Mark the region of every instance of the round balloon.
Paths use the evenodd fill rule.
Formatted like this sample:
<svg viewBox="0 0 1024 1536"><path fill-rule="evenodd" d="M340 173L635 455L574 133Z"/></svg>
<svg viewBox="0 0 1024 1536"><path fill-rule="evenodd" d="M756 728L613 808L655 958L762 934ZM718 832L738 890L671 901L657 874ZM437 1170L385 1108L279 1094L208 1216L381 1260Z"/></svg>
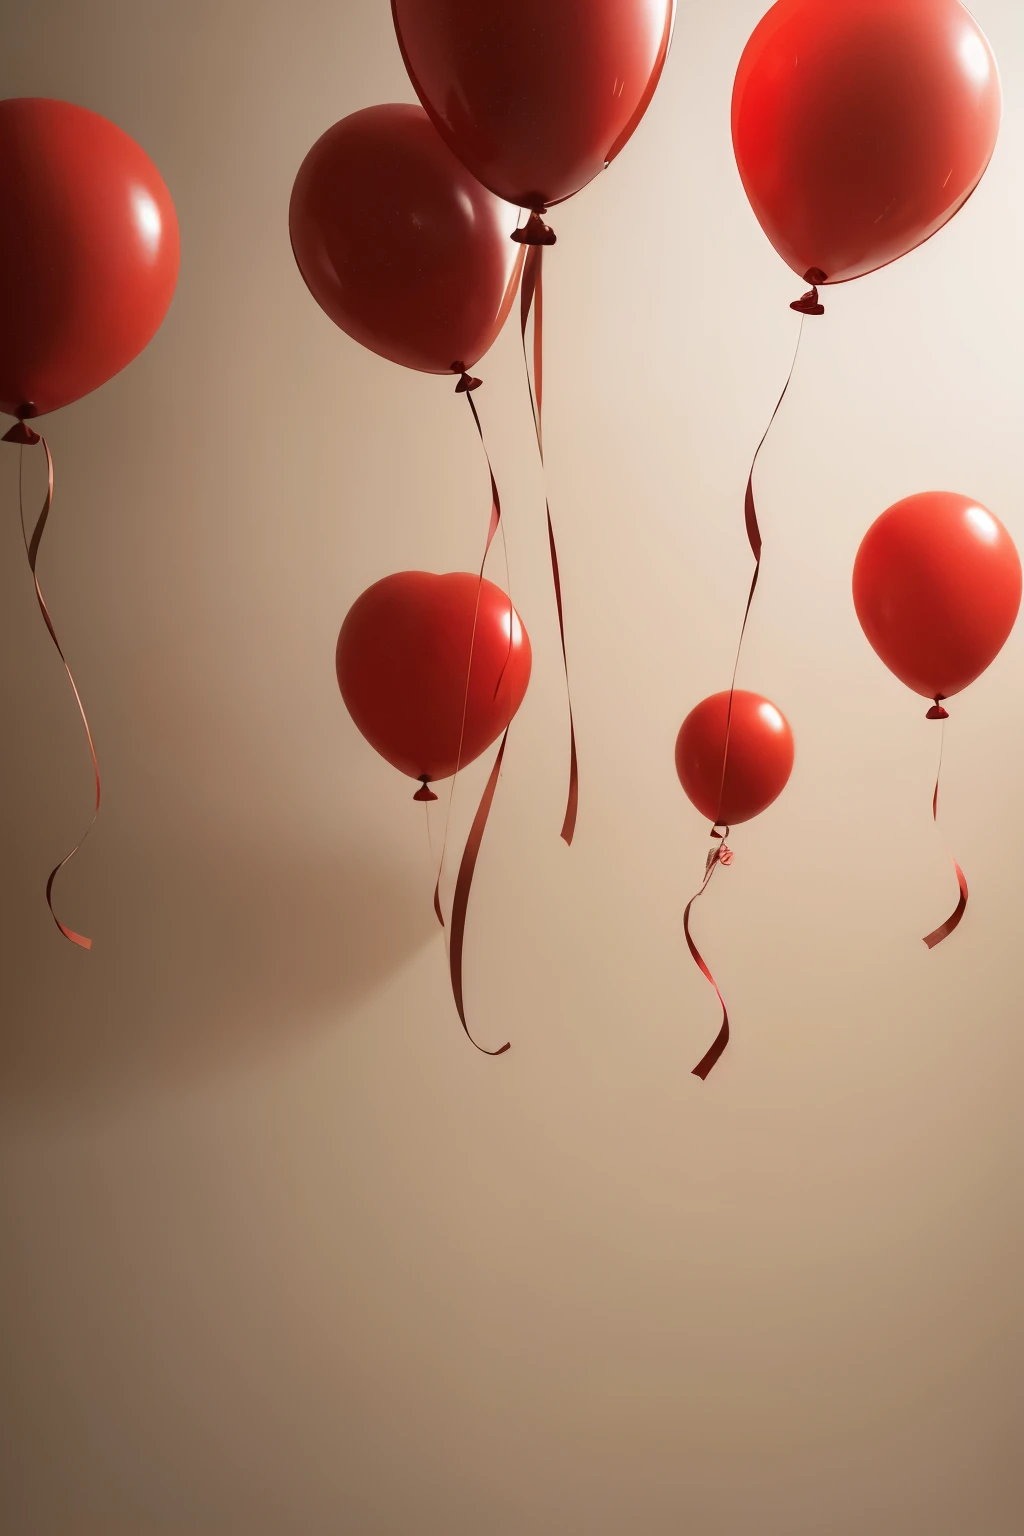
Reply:
<svg viewBox="0 0 1024 1536"><path fill-rule="evenodd" d="M457 156L483 184L515 206L541 211L579 191L616 157L643 118L661 76L672 35L676 0L440 0L391 0L397 37L413 86L436 127Z"/></svg>
<svg viewBox="0 0 1024 1536"><path fill-rule="evenodd" d="M733 826L755 818L777 799L789 781L794 763L794 741L788 722L774 704L757 694L741 690L733 692L731 718L729 709L730 693L727 689L704 700L688 715L679 732L675 751L676 769L684 791L699 812L717 825ZM726 769L723 783L723 764L729 730Z"/></svg>
<svg viewBox="0 0 1024 1536"><path fill-rule="evenodd" d="M289 219L292 248L302 276L318 304L344 332L374 352L407 367L438 374L468 370L485 354L499 333L514 300L521 260L509 240L515 221L501 201L479 184L443 143L420 106L393 103L360 111L335 124L312 147L299 169L291 196Z"/></svg>
<svg viewBox="0 0 1024 1536"><path fill-rule="evenodd" d="M870 528L858 550L853 577L853 594L857 615L868 640L885 665L914 692L937 701L956 695L988 668L1008 639L1019 612L1022 590L1021 564L1013 542L1004 526L989 510L967 497L947 492L930 492L909 497L888 509Z"/></svg>
<svg viewBox="0 0 1024 1536"><path fill-rule="evenodd" d="M733 88L732 127L736 159L745 191L770 242L797 274L815 283L838 283L864 275L899 258L935 234L966 202L989 165L1000 127L1001 93L996 63L986 37L961 0L779 0L757 26L742 55Z"/></svg>
<svg viewBox="0 0 1024 1536"><path fill-rule="evenodd" d="M82 107L44 97L0 100L0 397L0 411L25 419L45 414L85 396L123 369L147 344L161 324L175 290L179 264L179 231L173 203L159 172L139 145L107 119Z"/></svg>
<svg viewBox="0 0 1024 1536"><path fill-rule="evenodd" d="M402 773L425 784L448 777L478 757L500 736L522 703L530 679L532 656L529 638L506 593L490 582L470 573L435 574L407 572L386 577L364 592L347 615L337 645L337 676L343 699L355 724L375 750Z"/></svg>

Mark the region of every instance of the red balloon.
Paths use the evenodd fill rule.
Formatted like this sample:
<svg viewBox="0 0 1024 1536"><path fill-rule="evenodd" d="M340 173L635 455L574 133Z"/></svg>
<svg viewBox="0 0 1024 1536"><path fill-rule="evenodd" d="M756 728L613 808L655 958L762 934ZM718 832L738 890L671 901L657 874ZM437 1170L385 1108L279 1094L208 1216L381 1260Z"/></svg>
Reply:
<svg viewBox="0 0 1024 1536"><path fill-rule="evenodd" d="M838 283L867 274L901 257L932 236L954 216L976 188L992 156L1000 126L1001 96L997 67L987 39L960 0L779 0L757 26L742 55L734 84L732 124L735 155L745 191L768 238L791 268L808 281Z"/></svg>
<svg viewBox="0 0 1024 1536"><path fill-rule="evenodd" d="M531 676L532 654L528 636L507 595L492 583L466 572L443 575L407 571L379 581L359 597L344 621L337 647L337 675L343 699L358 729L380 755L409 777L426 783L446 778L478 757L499 737L521 705ZM467 676L472 648L472 666L467 700Z"/></svg>
<svg viewBox="0 0 1024 1536"><path fill-rule="evenodd" d="M708 697L689 714L679 731L675 752L677 774L685 792L698 811L717 825L733 826L755 818L777 799L790 779L794 763L794 740L786 718L770 701L754 693L736 689L729 722L729 690ZM723 787L723 765L728 721L728 759Z"/></svg>
<svg viewBox="0 0 1024 1536"><path fill-rule="evenodd" d="M668 53L675 14L674 0L449 0L391 0L399 46L416 93L450 148L483 184L514 205L540 211L575 194L613 160L631 137L652 99Z"/></svg>
<svg viewBox="0 0 1024 1536"><path fill-rule="evenodd" d="M1021 563L1006 528L990 511L965 496L933 491L910 497L889 508L870 528L859 549L852 578L856 612L868 640L885 665L914 692L938 701L962 691L989 667L1008 639L1018 615L1022 592Z"/></svg>
<svg viewBox="0 0 1024 1536"><path fill-rule="evenodd" d="M117 126L86 108L42 97L0 100L0 408L1 412L27 419L48 413L83 397L122 370L149 342L164 318L175 289L179 264L179 231L173 203L160 174L143 150Z"/></svg>
<svg viewBox="0 0 1024 1536"><path fill-rule="evenodd" d="M515 224L506 207L471 176L440 139L421 107L394 103L360 111L335 124L312 147L299 170L291 196L289 222L293 252L303 278L320 307L349 336L380 355L408 367L437 375L472 368L494 342L514 301L521 261L509 238Z"/></svg>

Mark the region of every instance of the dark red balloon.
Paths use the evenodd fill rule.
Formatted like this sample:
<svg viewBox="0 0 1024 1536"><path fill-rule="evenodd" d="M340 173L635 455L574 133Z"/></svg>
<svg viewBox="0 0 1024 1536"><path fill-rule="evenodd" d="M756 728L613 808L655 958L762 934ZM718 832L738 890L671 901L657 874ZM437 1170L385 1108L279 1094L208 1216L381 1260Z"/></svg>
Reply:
<svg viewBox="0 0 1024 1536"><path fill-rule="evenodd" d="M660 79L672 36L676 0L391 0L396 33L413 86L443 138L482 184L518 207L542 210L575 194L618 155L642 119Z"/></svg>
<svg viewBox="0 0 1024 1536"><path fill-rule="evenodd" d="M159 172L141 148L117 126L88 109L43 97L0 100L0 411L28 419L72 403L116 375L146 346L163 320L175 290L179 264L179 231L173 203Z"/></svg>
<svg viewBox="0 0 1024 1536"><path fill-rule="evenodd" d="M871 526L859 549L852 578L856 612L869 642L886 666L913 691L931 700L949 698L967 687L992 663L1008 639L1018 616L1022 592L1021 562L1013 542L1004 526L992 513L970 498L946 492L929 492L907 498L891 507Z"/></svg>
<svg viewBox="0 0 1024 1536"><path fill-rule="evenodd" d="M521 705L531 676L532 654L528 636L506 594L490 582L468 573L437 574L406 572L387 577L369 588L354 604L343 625L337 647L337 676L344 701L359 730L379 754L408 777L429 782L446 778L481 755L499 737ZM467 702L467 685L471 648L472 664Z"/></svg>
<svg viewBox="0 0 1024 1536"><path fill-rule="evenodd" d="M794 765L794 742L787 720L772 703L758 694L736 689L729 723L729 690L704 699L688 716L680 729L675 750L677 774L688 797L700 813L718 825L733 826L756 817L776 800L788 783ZM723 788L723 765L728 721L728 758Z"/></svg>
<svg viewBox="0 0 1024 1536"><path fill-rule="evenodd" d="M518 283L520 260L509 238L515 223L506 207L472 177L441 140L421 107L394 103L362 110L333 125L314 145L300 167L291 196L289 222L293 252L305 282L321 308L342 330L372 351L405 366L437 375L472 368L491 346L509 313Z"/></svg>
<svg viewBox="0 0 1024 1536"><path fill-rule="evenodd" d="M971 14L958 0L779 0L757 26L742 55L735 81L732 110L733 142L742 182L755 213L775 249L798 274L814 282L842 282L869 273L901 257L932 236L955 215L976 188L993 154L1000 123L1001 89L990 45Z"/></svg>

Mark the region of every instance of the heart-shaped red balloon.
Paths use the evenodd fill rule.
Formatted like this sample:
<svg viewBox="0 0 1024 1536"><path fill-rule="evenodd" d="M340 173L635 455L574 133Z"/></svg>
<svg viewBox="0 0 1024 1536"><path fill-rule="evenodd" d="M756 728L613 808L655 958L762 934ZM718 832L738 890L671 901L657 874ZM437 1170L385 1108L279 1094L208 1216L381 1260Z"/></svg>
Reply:
<svg viewBox="0 0 1024 1536"><path fill-rule="evenodd" d="M1022 574L1019 556L1007 529L991 512L966 496L943 492L929 492L909 497L889 508L869 529L856 556L852 590L857 614L867 639L886 666L907 686L924 697L939 700L958 694L988 668L1005 644L1016 622L1022 596Z"/></svg>
<svg viewBox="0 0 1024 1536"><path fill-rule="evenodd" d="M401 772L425 783L447 778L482 754L501 734L520 707L530 680L532 655L529 638L506 593L493 584L470 573L403 572L382 579L357 598L342 627L337 648L337 676L343 699L355 724L374 749Z"/></svg>
<svg viewBox="0 0 1024 1536"><path fill-rule="evenodd" d="M957 212L977 186L993 154L1000 123L1001 95L997 66L984 34L961 0L778 0L759 23L742 54L733 89L732 128L736 160L747 196L769 240L797 274L814 283L845 281L871 272L903 256L939 230Z"/></svg>
<svg viewBox="0 0 1024 1536"><path fill-rule="evenodd" d="M735 690L730 717L728 690L705 699L685 718L676 743L676 768L682 786L695 808L717 825L731 826L750 820L765 810L784 791L794 766L794 742L786 717L768 700L749 691ZM728 725L728 750L724 785L722 781Z"/></svg>

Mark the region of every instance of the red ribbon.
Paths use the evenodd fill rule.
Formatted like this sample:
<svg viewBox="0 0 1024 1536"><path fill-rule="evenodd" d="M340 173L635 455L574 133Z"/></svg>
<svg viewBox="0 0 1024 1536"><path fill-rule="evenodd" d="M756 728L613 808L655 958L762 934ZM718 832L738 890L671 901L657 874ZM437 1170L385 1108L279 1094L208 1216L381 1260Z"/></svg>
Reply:
<svg viewBox="0 0 1024 1536"><path fill-rule="evenodd" d="M791 366L782 391L752 460L744 500L745 527L755 566L744 611L731 682L727 712L718 815L722 814L735 693L742 650L760 574L763 544L757 513L754 489L754 476L760 455L792 383L801 346L805 317L825 314L815 287L789 307L802 316ZM731 864L733 856L724 844L725 833L718 833L719 819L712 830L712 836L721 840L721 846L709 853L704 883L687 906L684 915L684 932L691 956L715 992L722 1009L723 1020L718 1038L692 1074L705 1080L724 1052L730 1040L730 1025L727 1007L718 984L692 939L689 924L690 912L695 902L705 893L718 866ZM826 280L823 274L812 268L805 279L813 283Z"/></svg>
<svg viewBox="0 0 1024 1536"><path fill-rule="evenodd" d="M950 854L959 886L960 896L956 909L946 921L922 940L929 949L933 949L953 933L959 926L965 914L969 897L968 885L963 871L954 857ZM943 724L939 762L932 804L933 820L938 825L938 803L944 747L945 728ZM935 706L928 714L928 718L945 721L948 716L937 698Z"/></svg>
<svg viewBox="0 0 1024 1536"><path fill-rule="evenodd" d="M464 1002L463 964L468 907L476 865L497 785L510 727L509 721L493 768L477 811L461 861L453 904L449 950L449 964L453 994L460 1020L468 1039L483 1054L497 1056L510 1050L509 1042L497 1051L488 1051L477 1043L468 1027ZM482 381L472 377L457 363L452 370L461 374L455 391L466 396L480 440L488 469L491 492L491 511L486 541L480 568L469 654L464 702L456 766L449 795L443 844L433 898L434 911L441 928L445 927L440 897L440 885L445 863L449 827L456 780L461 767L469 693L478 622L481 591L487 559L502 518L500 497L479 414L472 395ZM513 606L509 596L509 656L512 648ZM495 687L496 697L504 672L504 666ZM424 783L423 789L414 798L423 798L428 786Z"/></svg>
<svg viewBox="0 0 1024 1536"><path fill-rule="evenodd" d="M78 933L63 923L56 914L53 903L53 888L58 875L81 848L96 822L101 804L101 784L96 751L92 734L80 694L58 638L43 595L37 573L39 551L52 506L54 491L54 471L52 455L45 437L41 437L22 420L4 436L3 441L19 444L19 509L23 538L38 605L49 634L62 662L73 692L83 724L91 758L95 782L95 801L92 819L76 845L50 873L46 886L46 900L51 915L58 929L68 941L86 950L91 950L92 940ZM47 464L47 491L43 505L30 537L25 526L23 488L23 465L24 447L33 445L42 442Z"/></svg>
<svg viewBox="0 0 1024 1536"><path fill-rule="evenodd" d="M545 466L543 437L543 253L546 246L554 243L554 235L535 212L525 228L516 232L513 238L529 247L523 274L521 294L521 333L533 418L542 470ZM557 550L549 498L545 500L549 548L565 676L570 729L570 769L566 811L560 836L568 845L572 844L577 821L579 792L577 750L567 656L563 599ZM533 372L532 379L526 339L531 313L534 317L533 336Z"/></svg>

